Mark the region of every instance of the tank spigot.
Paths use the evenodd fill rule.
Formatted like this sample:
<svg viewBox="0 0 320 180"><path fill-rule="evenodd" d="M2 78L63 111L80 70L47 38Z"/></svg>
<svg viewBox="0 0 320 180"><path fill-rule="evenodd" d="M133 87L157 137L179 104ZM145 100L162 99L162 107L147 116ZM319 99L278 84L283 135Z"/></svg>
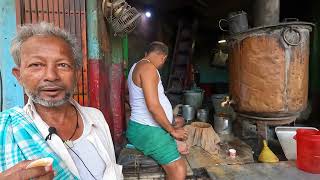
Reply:
<svg viewBox="0 0 320 180"><path fill-rule="evenodd" d="M233 100L228 96L224 97L224 99L221 103L221 107L231 106L229 105L234 104L235 104L235 101Z"/></svg>

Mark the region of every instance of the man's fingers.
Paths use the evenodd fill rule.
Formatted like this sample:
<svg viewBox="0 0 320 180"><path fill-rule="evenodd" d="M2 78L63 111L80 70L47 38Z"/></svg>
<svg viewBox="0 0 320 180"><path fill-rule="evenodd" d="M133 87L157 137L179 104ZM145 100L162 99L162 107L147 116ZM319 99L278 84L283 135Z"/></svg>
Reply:
<svg viewBox="0 0 320 180"><path fill-rule="evenodd" d="M54 171L51 171L49 172L43 176L42 176L36 179L39 180L52 180L54 177Z"/></svg>
<svg viewBox="0 0 320 180"><path fill-rule="evenodd" d="M48 173L45 169L45 167L33 167L35 168L25 169L22 171L21 172L19 176L22 177L19 179L24 179L22 180L33 178L38 178L38 177L46 175Z"/></svg>
<svg viewBox="0 0 320 180"><path fill-rule="evenodd" d="M17 164L14 166L10 168L5 171L4 171L3 175L8 177L8 176L12 175L16 176L13 174L19 173L17 172L21 171L26 168L26 166L32 161L28 160L24 160L26 161L22 161Z"/></svg>

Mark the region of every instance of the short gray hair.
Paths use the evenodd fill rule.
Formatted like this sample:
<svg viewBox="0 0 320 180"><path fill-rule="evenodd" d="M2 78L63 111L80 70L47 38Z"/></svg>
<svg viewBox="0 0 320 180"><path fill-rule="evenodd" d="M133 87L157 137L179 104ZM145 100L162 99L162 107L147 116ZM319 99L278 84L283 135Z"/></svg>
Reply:
<svg viewBox="0 0 320 180"><path fill-rule="evenodd" d="M39 35L46 36L54 36L62 39L71 47L74 60L75 60L75 67L79 70L82 66L82 57L81 53L80 48L77 44L76 38L72 35L64 30L54 26L55 25L45 22L41 22L37 24L27 24L20 27L17 34L12 41L10 51L16 65L19 66L21 65L21 47L22 45L28 38Z"/></svg>
<svg viewBox="0 0 320 180"><path fill-rule="evenodd" d="M168 55L168 46L162 42L158 41L153 41L155 42L150 43L147 49L147 54L148 54L152 52L158 52L162 53L166 55Z"/></svg>

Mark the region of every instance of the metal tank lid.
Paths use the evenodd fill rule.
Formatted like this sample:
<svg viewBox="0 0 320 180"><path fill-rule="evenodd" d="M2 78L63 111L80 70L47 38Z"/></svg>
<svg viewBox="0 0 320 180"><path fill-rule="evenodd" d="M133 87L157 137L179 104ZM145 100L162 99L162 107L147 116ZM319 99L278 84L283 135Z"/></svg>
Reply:
<svg viewBox="0 0 320 180"><path fill-rule="evenodd" d="M291 22L284 22L273 25L266 26L262 26L251 28L245 31L241 32L232 35L227 39L232 40L238 40L253 34L256 33L263 32L267 32L268 30L285 28L288 27L294 27L308 29L306 30L312 31L312 29L315 25L314 23L301 21L295 21Z"/></svg>

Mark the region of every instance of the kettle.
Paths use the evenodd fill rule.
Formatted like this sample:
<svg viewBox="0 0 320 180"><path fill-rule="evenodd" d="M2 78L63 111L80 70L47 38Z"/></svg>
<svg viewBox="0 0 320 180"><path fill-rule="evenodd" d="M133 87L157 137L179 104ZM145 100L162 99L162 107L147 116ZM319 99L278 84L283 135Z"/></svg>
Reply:
<svg viewBox="0 0 320 180"><path fill-rule="evenodd" d="M232 128L232 124L231 119L230 117L223 114L219 114L217 115L218 114L214 115L214 130L219 134L231 134Z"/></svg>
<svg viewBox="0 0 320 180"><path fill-rule="evenodd" d="M207 109L198 109L197 114L197 120L201 121L202 122L208 122L208 117L209 113Z"/></svg>

